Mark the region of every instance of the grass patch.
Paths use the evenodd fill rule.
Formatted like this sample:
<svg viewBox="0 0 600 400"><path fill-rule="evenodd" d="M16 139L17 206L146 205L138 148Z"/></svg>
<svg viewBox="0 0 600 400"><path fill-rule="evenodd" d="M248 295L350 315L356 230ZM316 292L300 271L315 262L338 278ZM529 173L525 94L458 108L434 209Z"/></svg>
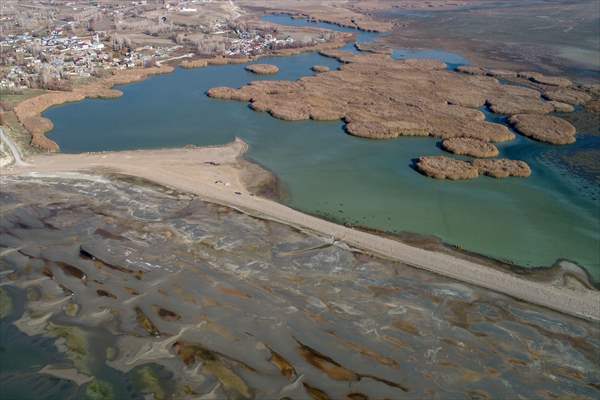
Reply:
<svg viewBox="0 0 600 400"><path fill-rule="evenodd" d="M0 90L0 97L2 100L2 102L12 108L21 102L27 99L49 92L43 89L24 89L17 93L9 90Z"/></svg>

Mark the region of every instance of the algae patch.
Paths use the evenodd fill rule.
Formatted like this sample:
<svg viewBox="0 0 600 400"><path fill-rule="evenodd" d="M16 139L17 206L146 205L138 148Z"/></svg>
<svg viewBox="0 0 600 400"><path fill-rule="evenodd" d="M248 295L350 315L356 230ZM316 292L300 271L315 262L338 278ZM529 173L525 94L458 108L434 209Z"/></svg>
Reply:
<svg viewBox="0 0 600 400"><path fill-rule="evenodd" d="M143 311L140 307L136 307L135 309L137 322L147 333L153 336L161 336L159 331L154 324Z"/></svg>
<svg viewBox="0 0 600 400"><path fill-rule="evenodd" d="M225 390L231 398L238 399L248 399L253 397L252 391L241 377L240 377L227 366L221 356L216 353L197 345L177 342L174 346L176 352L185 364L189 366L194 364L198 361L202 362L203 367L203 371L212 375L219 380Z"/></svg>
<svg viewBox="0 0 600 400"><path fill-rule="evenodd" d="M161 381L159 377L152 367L148 366L144 366L136 371L135 377L135 381L136 385L142 393L147 394L152 394L155 400L163 400L167 398L167 395L161 384Z"/></svg>
<svg viewBox="0 0 600 400"><path fill-rule="evenodd" d="M67 355L73 362L77 369L82 372L88 372L89 357L88 346L89 346L86 334L83 330L77 327L59 325L49 322L47 330L49 334L57 338L57 345L61 351L64 344L64 349ZM62 338L62 342L58 341Z"/></svg>
<svg viewBox="0 0 600 400"><path fill-rule="evenodd" d="M6 318L12 311L13 307L13 303L11 298L5 289L0 287L0 319Z"/></svg>
<svg viewBox="0 0 600 400"><path fill-rule="evenodd" d="M85 398L88 400L111 400L115 399L114 392L112 386L107 382L95 379L86 387L85 394Z"/></svg>

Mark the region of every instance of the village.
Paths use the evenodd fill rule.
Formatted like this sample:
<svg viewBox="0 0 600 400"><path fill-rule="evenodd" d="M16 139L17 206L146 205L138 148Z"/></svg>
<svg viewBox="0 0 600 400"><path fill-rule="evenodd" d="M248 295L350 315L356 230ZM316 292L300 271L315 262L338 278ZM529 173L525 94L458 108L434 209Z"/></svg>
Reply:
<svg viewBox="0 0 600 400"><path fill-rule="evenodd" d="M4 12L0 22L0 90L16 91L32 88L56 90L69 90L73 81L104 75L112 71L158 65L162 63L184 58L221 56L232 57L248 57L267 53L278 49L311 45L331 40L331 32L316 32L312 34L279 31L268 25L239 23L237 19L242 13L229 2L163 0L151 2L145 0L129 2L54 2L60 4L60 8L27 8L25 2L8 1L8 12ZM45 19L50 15L53 19Z"/></svg>

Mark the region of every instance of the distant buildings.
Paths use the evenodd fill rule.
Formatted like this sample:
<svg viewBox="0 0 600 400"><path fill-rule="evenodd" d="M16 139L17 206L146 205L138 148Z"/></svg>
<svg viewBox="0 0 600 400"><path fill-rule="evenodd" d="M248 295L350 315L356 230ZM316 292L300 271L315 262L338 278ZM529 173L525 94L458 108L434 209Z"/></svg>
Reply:
<svg viewBox="0 0 600 400"><path fill-rule="evenodd" d="M37 38L27 33L20 35L11 35L0 39L0 49L2 64L9 66L8 70L0 79L0 88L17 89L23 89L29 87L45 87L48 83L75 78L88 78L100 70L121 69L132 68L149 65L151 60L158 60L170 57L172 52L183 47L175 45L164 48L160 47L146 46L135 49L125 49L117 53L110 47L101 41L98 33L85 37L81 37L74 35L66 36L64 32L55 30L48 36Z"/></svg>
<svg viewBox="0 0 600 400"><path fill-rule="evenodd" d="M192 56L191 52L203 56L222 55L232 57L246 57L267 53L276 49L309 45L330 39L323 36L288 34L242 21L236 25L237 12L220 14L221 5L210 0L164 0L157 2L142 0L124 0L112 3L91 2L87 4L65 1L60 15L53 1L34 7L20 2L7 17L0 16L0 32L10 32L14 34L0 35L0 88L20 90L26 88L56 88L69 89L68 81L98 75L105 71L150 66L163 61ZM213 11L210 17L204 18L204 6Z"/></svg>

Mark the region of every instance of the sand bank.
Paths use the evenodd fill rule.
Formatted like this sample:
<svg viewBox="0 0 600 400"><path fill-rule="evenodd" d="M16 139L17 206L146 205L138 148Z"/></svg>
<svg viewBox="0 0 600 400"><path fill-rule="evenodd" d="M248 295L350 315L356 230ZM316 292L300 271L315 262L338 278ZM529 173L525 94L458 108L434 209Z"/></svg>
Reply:
<svg viewBox="0 0 600 400"><path fill-rule="evenodd" d="M79 386L86 384L92 381L93 379L91 376L81 373L75 368L63 368L47 365L38 372L40 373L49 375L60 379L69 380L73 382Z"/></svg>
<svg viewBox="0 0 600 400"><path fill-rule="evenodd" d="M68 154L40 155L29 158L27 166L14 166L6 169L5 174L50 174L81 171L124 174L142 178L182 191L199 195L202 199L231 207L255 216L280 222L327 237L374 255L402 262L411 266L509 295L516 298L585 319L600 320L600 292L585 289L575 290L540 282L530 281L509 272L490 268L483 265L446 254L414 247L394 240L332 223L297 211L268 199L256 196L247 189L248 182L255 181L256 174L244 173L246 162L242 157L248 146L243 141L237 140L229 145L217 147L113 152L72 155ZM150 164L154 165L152 169L146 167Z"/></svg>

